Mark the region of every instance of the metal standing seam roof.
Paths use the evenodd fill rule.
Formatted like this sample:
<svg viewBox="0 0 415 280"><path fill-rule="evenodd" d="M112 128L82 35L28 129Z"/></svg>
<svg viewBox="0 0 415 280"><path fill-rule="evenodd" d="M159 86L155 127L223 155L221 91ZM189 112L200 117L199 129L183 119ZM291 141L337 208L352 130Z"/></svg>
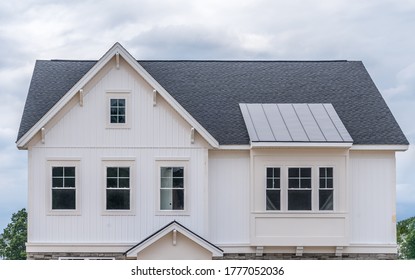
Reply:
<svg viewBox="0 0 415 280"><path fill-rule="evenodd" d="M407 145L407 140L384 100L367 72L362 62L358 61L137 61L141 66L188 112L222 145L232 145L249 144L250 138L239 105L241 103L269 103L287 104L307 103L332 104L339 117L352 138L354 144L372 144ZM35 66L17 138L20 139L26 133L95 65L96 61L52 60L38 60Z"/></svg>
<svg viewBox="0 0 415 280"><path fill-rule="evenodd" d="M352 138L345 127L331 104L239 104L248 132L251 142L353 142Z"/></svg>

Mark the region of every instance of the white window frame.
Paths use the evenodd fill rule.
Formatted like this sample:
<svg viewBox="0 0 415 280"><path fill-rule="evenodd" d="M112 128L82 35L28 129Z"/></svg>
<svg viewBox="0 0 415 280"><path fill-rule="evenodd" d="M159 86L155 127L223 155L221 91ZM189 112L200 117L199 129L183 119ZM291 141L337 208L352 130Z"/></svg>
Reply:
<svg viewBox="0 0 415 280"><path fill-rule="evenodd" d="M265 207L265 211L270 212L281 212L283 209L283 175L284 167L280 166L265 166ZM267 173L267 169L269 168L279 168L280 172L280 178L279 176L280 184L280 189L279 187L280 195L280 209L278 210L270 210L266 209L267 205L267 200L266 202L267 196L267 189L268 191L267 184L267 180L268 178ZM271 190L273 189L268 189Z"/></svg>
<svg viewBox="0 0 415 280"><path fill-rule="evenodd" d="M137 186L136 179L136 175L137 171L135 165L135 158L102 158L102 178L100 187L102 195L101 194L102 215L135 215L136 203L136 190ZM130 179L129 177L130 185L130 209L106 209L107 195L106 181L107 179L107 167L129 167L130 171Z"/></svg>
<svg viewBox="0 0 415 280"><path fill-rule="evenodd" d="M285 179L284 186L286 190L285 205L285 210L290 213L301 212L310 213L308 212L313 212L315 209L315 204L314 197L315 189L314 191L315 185L315 175L314 168L315 167L311 166L297 165L299 166L288 166L284 169L286 174ZM299 169L306 168L310 168L311 170L311 188L304 189L298 188L299 189L292 188L291 190L289 187L289 169L291 168L295 168ZM302 190L310 190L311 192L311 209L309 210L289 210L289 190L293 191Z"/></svg>
<svg viewBox="0 0 415 280"><path fill-rule="evenodd" d="M80 182L81 172L80 163L80 159L75 159L71 158L69 159L62 158L58 159L47 159L46 168L46 195L47 215L81 215L81 189ZM52 167L75 167L75 209L52 209Z"/></svg>
<svg viewBox="0 0 415 280"><path fill-rule="evenodd" d="M172 215L183 216L189 215L190 211L189 210L189 197L190 199L189 180L190 176L189 159L178 159L157 159L155 164L156 168L156 181L157 191L156 189L157 194L155 195L156 199L155 206L155 211L156 215ZM184 205L183 210L160 210L160 203L161 197L160 193L161 189L161 167L184 167Z"/></svg>
<svg viewBox="0 0 415 280"><path fill-rule="evenodd" d="M264 191L263 204L262 208L265 213L332 213L337 211L338 198L337 197L337 182L339 174L336 174L337 170L335 166L331 164L323 165L325 164L313 165L288 165L268 164L264 166L264 180L263 187ZM311 168L311 189L301 189L304 190L311 190L311 210L288 210L289 190L294 190L288 188L289 182L289 168ZM266 192L267 168L280 168L280 210L266 210ZM320 168L333 168L333 190L333 210L320 210L319 205L319 193L321 189L319 184L320 174Z"/></svg>
<svg viewBox="0 0 415 280"><path fill-rule="evenodd" d="M336 208L336 183L336 169L335 167L330 165L324 166L325 165L321 165L316 167L317 169L317 177L318 175L317 182L317 205L316 205L318 213L319 212L327 213L331 212L334 212ZM320 190L332 190L333 194L333 209L331 210L320 210L320 197L319 199ZM332 177L333 182L333 186L332 189L322 188L320 188L320 168L332 168L333 172Z"/></svg>
<svg viewBox="0 0 415 280"><path fill-rule="evenodd" d="M131 107L131 91L125 90L112 90L106 92L106 124L107 128L112 129L126 129L131 128L132 116ZM125 123L111 123L111 99L125 99Z"/></svg>

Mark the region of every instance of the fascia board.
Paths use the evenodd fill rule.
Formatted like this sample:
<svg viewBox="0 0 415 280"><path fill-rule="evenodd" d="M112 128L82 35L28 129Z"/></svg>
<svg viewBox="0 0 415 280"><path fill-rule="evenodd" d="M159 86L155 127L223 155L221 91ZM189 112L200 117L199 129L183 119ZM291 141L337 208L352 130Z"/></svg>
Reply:
<svg viewBox="0 0 415 280"><path fill-rule="evenodd" d="M405 151L409 149L409 145L353 145L350 150L370 150L375 151L373 150L392 151Z"/></svg>
<svg viewBox="0 0 415 280"><path fill-rule="evenodd" d="M320 148L318 147L325 148L348 148L352 147L353 143L333 143L325 142L321 143L303 142L251 142L251 148L271 148L276 147L274 148L284 147L305 148Z"/></svg>

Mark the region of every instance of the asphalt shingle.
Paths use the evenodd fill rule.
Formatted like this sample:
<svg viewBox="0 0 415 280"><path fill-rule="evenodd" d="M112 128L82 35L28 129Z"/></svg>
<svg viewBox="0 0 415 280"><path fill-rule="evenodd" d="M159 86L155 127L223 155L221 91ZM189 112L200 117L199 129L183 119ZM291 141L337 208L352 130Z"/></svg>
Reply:
<svg viewBox="0 0 415 280"><path fill-rule="evenodd" d="M407 140L365 68L362 62L356 61L138 61L145 69L150 74L222 145L249 144L249 136L238 103L331 103L356 144L408 144ZM53 106L97 61L71 61L53 60L51 61L37 61L34 71L18 135L18 140L48 112Z"/></svg>

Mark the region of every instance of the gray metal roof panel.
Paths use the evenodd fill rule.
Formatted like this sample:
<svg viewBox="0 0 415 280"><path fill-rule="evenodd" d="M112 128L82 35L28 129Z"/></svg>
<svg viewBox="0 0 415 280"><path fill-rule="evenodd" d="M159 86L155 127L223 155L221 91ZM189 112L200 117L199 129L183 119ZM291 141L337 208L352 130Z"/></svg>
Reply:
<svg viewBox="0 0 415 280"><path fill-rule="evenodd" d="M322 132L327 141L334 142L340 142L344 141L344 140L340 135L328 114L323 104L308 104L309 107Z"/></svg>
<svg viewBox="0 0 415 280"><path fill-rule="evenodd" d="M311 142L325 142L326 140L321 130L307 104L293 104L293 106L302 125L304 130L308 137Z"/></svg>
<svg viewBox="0 0 415 280"><path fill-rule="evenodd" d="M277 106L283 118L289 132L292 138L292 141L297 142L309 142L310 140L307 135L301 122L292 104L278 104Z"/></svg>
<svg viewBox="0 0 415 280"><path fill-rule="evenodd" d="M342 132L346 135L345 140L341 138L337 128L331 119L334 118L336 122L340 121L334 109L328 114L325 107L332 108L331 104L240 104L243 117L247 124L247 129L250 136L253 135L251 142L348 142L351 138L348 134L347 130ZM328 139L323 135L329 135ZM278 133L280 129L283 133ZM270 132L275 130L275 134ZM332 136L337 134L337 137Z"/></svg>
<svg viewBox="0 0 415 280"><path fill-rule="evenodd" d="M276 140L277 139L283 142L288 142L292 141L292 137L291 137L286 125L276 104L262 104L264 111L268 117L269 120L273 120L270 123L270 127ZM252 138L251 141L253 141Z"/></svg>
<svg viewBox="0 0 415 280"><path fill-rule="evenodd" d="M349 142L353 141L352 137L351 137L343 123L336 112L334 108L331 104L324 104L324 106L327 112L336 128L343 140Z"/></svg>
<svg viewBox="0 0 415 280"><path fill-rule="evenodd" d="M362 63L353 61L183 61L139 61L146 71L151 75L222 145L231 144L249 144L249 135L238 103L331 103L356 144L408 144L407 140ZM60 61L38 61L35 67L18 135L19 140L97 61Z"/></svg>

